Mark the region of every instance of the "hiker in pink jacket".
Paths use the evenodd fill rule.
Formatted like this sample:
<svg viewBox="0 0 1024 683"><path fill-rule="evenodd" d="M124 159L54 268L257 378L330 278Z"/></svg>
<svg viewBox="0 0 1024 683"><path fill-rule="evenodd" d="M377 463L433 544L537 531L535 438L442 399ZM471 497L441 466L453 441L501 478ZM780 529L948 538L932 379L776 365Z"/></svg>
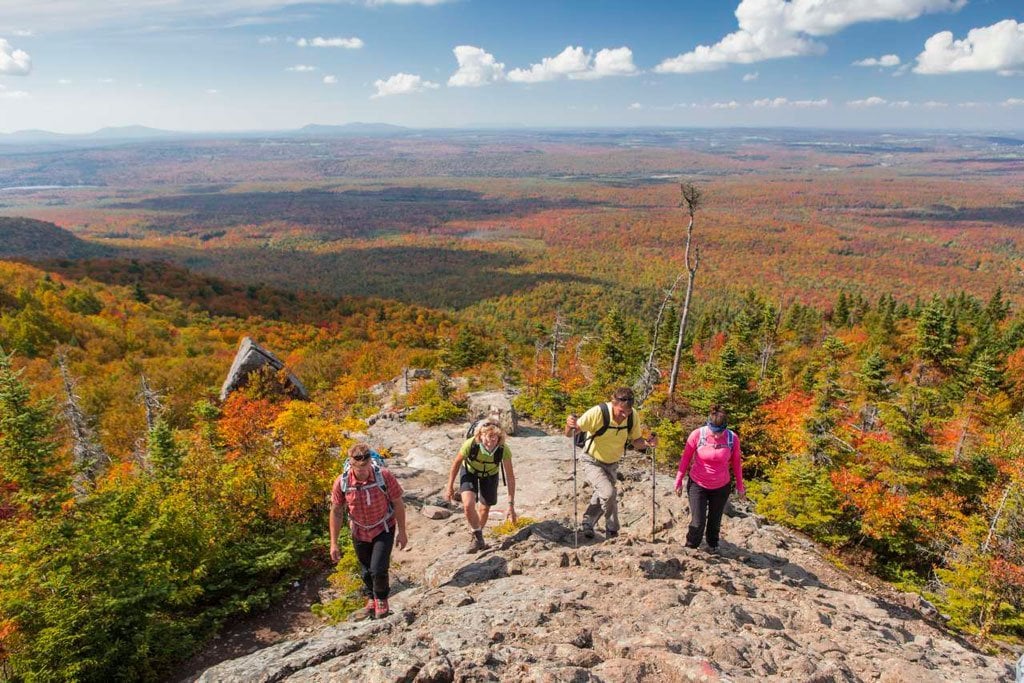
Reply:
<svg viewBox="0 0 1024 683"><path fill-rule="evenodd" d="M717 552L722 518L731 489L730 468L735 479L737 492L741 499L745 498L745 487L742 474L740 442L735 433L726 426L727 414L721 406L712 406L706 425L695 430L689 435L681 457L675 485L676 496L682 496L684 478L689 477L686 487L691 515L686 541L686 547L697 548L706 529L706 541L710 552Z"/></svg>

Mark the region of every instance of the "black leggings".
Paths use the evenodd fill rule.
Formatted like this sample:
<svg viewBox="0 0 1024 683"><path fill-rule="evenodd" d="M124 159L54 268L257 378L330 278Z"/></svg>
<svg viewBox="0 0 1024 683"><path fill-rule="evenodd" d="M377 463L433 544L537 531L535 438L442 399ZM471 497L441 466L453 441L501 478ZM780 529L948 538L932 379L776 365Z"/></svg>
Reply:
<svg viewBox="0 0 1024 683"><path fill-rule="evenodd" d="M718 547L722 517L731 491L731 483L716 489L706 489L689 479L687 486L687 492L691 514L691 519L687 534L686 545L694 548L698 547L706 527L706 536L708 547Z"/></svg>
<svg viewBox="0 0 1024 683"><path fill-rule="evenodd" d="M353 544L355 552L362 569L362 579L364 583L366 595L384 599L388 598L390 592L389 577L389 570L390 558L395 538L394 529L390 529L379 534L370 541L361 541L353 538Z"/></svg>

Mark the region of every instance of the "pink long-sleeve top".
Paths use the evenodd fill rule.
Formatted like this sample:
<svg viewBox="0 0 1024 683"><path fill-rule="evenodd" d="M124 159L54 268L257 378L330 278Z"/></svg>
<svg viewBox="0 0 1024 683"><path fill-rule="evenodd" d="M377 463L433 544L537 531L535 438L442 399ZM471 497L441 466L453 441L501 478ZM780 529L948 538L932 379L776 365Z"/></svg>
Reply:
<svg viewBox="0 0 1024 683"><path fill-rule="evenodd" d="M694 430L688 437L681 457L675 486L679 487L689 471L690 479L705 489L716 489L726 486L730 480L730 464L736 481L736 491L741 494L746 492L742 474L740 442L738 437L733 433L733 447L729 450L729 429L716 434L707 426ZM704 434L704 444L699 447L702 430Z"/></svg>

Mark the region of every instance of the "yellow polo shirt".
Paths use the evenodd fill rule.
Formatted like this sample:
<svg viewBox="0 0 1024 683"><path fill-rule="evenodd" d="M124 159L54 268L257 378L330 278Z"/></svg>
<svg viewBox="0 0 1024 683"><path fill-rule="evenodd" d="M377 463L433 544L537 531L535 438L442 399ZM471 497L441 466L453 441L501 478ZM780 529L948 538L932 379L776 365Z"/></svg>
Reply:
<svg viewBox="0 0 1024 683"><path fill-rule="evenodd" d="M624 456L624 449L627 439L631 441L642 437L642 426L639 414L635 409L631 409L633 414L633 429L627 434L628 419L621 422L614 421L614 414L611 403L608 403L609 416L609 425L605 433L590 442L586 450L594 459L607 464L617 463ZM603 419L600 405L595 405L578 418L577 423L579 431L593 433L599 430L603 424Z"/></svg>

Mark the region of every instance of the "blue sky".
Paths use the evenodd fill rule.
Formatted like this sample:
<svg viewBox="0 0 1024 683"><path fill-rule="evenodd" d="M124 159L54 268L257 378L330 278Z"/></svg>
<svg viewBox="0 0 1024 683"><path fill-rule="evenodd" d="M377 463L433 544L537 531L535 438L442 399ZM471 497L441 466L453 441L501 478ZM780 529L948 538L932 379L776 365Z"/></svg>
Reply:
<svg viewBox="0 0 1024 683"><path fill-rule="evenodd" d="M33 129L86 133L101 127L139 124L172 130L260 130L367 121L422 127L505 126L793 126L1024 129L1024 0L589 0L342 0L306 4L291 0L0 0L0 132Z"/></svg>

